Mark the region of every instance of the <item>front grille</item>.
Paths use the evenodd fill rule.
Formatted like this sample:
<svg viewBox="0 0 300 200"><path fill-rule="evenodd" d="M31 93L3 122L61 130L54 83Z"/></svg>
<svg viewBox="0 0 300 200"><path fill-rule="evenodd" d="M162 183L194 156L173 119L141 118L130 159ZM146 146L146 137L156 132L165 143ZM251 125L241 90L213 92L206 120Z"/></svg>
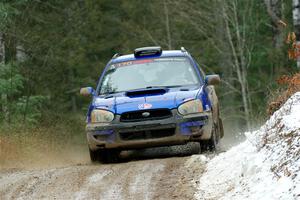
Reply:
<svg viewBox="0 0 300 200"><path fill-rule="evenodd" d="M160 138L164 137L173 136L175 133L175 128L169 128L169 129L151 130L142 131L128 132L119 133L121 139L124 140L140 140L145 139Z"/></svg>
<svg viewBox="0 0 300 200"><path fill-rule="evenodd" d="M121 114L120 121L123 122L134 122L139 121L154 120L163 119L171 117L172 115L171 111L168 109L157 109L153 110L145 110L128 112Z"/></svg>

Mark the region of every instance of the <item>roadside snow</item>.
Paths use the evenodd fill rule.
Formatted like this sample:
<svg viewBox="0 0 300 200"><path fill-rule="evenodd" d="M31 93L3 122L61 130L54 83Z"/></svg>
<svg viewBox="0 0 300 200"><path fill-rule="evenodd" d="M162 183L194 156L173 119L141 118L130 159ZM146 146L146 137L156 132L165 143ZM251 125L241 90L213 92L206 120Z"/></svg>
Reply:
<svg viewBox="0 0 300 200"><path fill-rule="evenodd" d="M198 192L194 195L198 200L207 199L262 199L266 200L281 199L300 199L300 91L291 97L259 130L245 133L247 138L246 141L215 157L207 163L207 168L205 173L201 177L197 186Z"/></svg>

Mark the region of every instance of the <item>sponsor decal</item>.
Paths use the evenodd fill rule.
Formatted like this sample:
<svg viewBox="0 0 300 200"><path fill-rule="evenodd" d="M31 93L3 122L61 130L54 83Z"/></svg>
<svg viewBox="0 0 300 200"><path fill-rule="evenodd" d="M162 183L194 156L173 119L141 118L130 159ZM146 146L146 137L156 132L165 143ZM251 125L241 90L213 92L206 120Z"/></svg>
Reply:
<svg viewBox="0 0 300 200"><path fill-rule="evenodd" d="M168 61L166 62L173 61L186 61L186 58L182 57L172 57L174 58L170 57L165 57L167 58L163 58L155 59L155 61Z"/></svg>
<svg viewBox="0 0 300 200"><path fill-rule="evenodd" d="M152 108L152 104L146 103L142 104L140 104L138 105L138 109L148 109Z"/></svg>
<svg viewBox="0 0 300 200"><path fill-rule="evenodd" d="M123 67L133 65L149 63L156 62L171 62L169 61L178 62L185 62L186 60L186 58L175 57L173 58L171 57L167 58L169 57L165 58L149 59L138 60L128 61L124 62L116 63L111 66L116 67Z"/></svg>
<svg viewBox="0 0 300 200"><path fill-rule="evenodd" d="M117 63L114 65L117 67L122 67L131 65L140 64L149 63L154 61L154 59L147 59L143 60L129 61L125 62Z"/></svg>

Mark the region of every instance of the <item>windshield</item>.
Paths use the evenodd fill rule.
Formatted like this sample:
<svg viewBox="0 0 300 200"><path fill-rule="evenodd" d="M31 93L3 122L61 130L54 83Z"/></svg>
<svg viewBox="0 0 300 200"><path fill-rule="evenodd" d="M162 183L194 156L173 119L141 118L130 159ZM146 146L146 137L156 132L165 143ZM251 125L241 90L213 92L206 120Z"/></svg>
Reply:
<svg viewBox="0 0 300 200"><path fill-rule="evenodd" d="M150 87L172 87L190 85L194 85L199 83L197 76L193 67L187 58L183 57L171 57L167 58L147 59L142 60L130 61L113 64L109 66L104 76L100 89L100 94L114 93L118 92Z"/></svg>

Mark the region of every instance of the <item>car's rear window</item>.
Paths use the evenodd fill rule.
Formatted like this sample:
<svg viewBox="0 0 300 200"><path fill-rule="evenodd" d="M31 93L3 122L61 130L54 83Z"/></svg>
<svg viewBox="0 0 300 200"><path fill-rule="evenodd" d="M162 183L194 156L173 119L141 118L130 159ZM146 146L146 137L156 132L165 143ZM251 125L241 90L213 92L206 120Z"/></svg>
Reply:
<svg viewBox="0 0 300 200"><path fill-rule="evenodd" d="M199 80L194 68L186 57L166 57L168 58L163 58L147 59L131 61L123 62L112 64L108 67L106 71L101 84L99 93L102 94L112 93L150 87L169 87L190 85L194 85L199 84Z"/></svg>

